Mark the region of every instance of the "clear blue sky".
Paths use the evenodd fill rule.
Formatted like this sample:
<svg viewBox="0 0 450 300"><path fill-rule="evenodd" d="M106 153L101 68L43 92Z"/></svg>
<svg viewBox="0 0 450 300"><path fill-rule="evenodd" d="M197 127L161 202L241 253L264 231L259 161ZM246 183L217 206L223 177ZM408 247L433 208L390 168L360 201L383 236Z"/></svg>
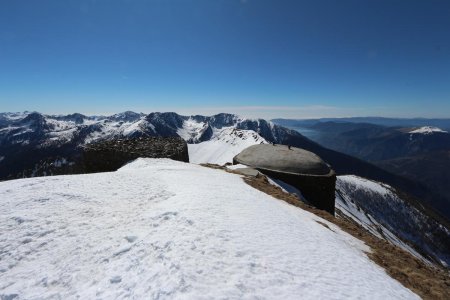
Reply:
<svg viewBox="0 0 450 300"><path fill-rule="evenodd" d="M93 1L1 0L0 5L0 111L36 110L46 113L111 113L127 110L148 112L169 110L184 113L213 113L221 111L268 117L388 116L450 117L450 1L419 0L327 1L248 0L148 1L102 0Z"/></svg>

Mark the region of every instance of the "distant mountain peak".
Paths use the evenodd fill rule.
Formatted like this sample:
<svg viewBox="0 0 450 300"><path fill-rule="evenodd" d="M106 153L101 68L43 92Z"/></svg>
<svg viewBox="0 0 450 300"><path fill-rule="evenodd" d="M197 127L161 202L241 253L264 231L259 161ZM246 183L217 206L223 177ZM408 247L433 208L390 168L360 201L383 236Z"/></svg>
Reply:
<svg viewBox="0 0 450 300"><path fill-rule="evenodd" d="M422 134L432 134L437 132L442 133L448 133L448 132L441 129L437 127L431 126L424 126L411 130L413 131L409 131L409 133Z"/></svg>

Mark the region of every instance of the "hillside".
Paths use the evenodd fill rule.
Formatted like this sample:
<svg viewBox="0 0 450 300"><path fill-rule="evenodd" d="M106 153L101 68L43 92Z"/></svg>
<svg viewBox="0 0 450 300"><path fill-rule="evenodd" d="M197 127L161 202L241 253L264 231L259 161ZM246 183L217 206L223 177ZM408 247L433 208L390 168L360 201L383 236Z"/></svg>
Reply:
<svg viewBox="0 0 450 300"><path fill-rule="evenodd" d="M308 128L317 131L315 141L324 146L365 160L373 162L404 157L428 154L450 149L450 134L438 128L426 126L427 127L412 127L408 128L402 127L386 127L378 125L359 123L344 123L327 122L323 123L318 123Z"/></svg>
<svg viewBox="0 0 450 300"><path fill-rule="evenodd" d="M362 226L375 236L385 240L401 248L415 256L423 260L447 267L450 265L450 231L447 223L441 223L432 217L428 212L394 189L388 185L351 175L338 176L336 184L336 210L341 218L349 218Z"/></svg>
<svg viewBox="0 0 450 300"><path fill-rule="evenodd" d="M376 162L377 165L391 172L424 184L441 195L445 195L448 204L450 201L450 147L446 150L412 156L409 156Z"/></svg>
<svg viewBox="0 0 450 300"><path fill-rule="evenodd" d="M450 118L397 118L375 117L346 117L342 118L331 118L309 119L296 120L294 119L273 119L272 121L283 126L290 127L301 127L313 125L322 122L347 123L362 123L371 124L389 127L412 127L433 126L445 129L446 131L450 130Z"/></svg>
<svg viewBox="0 0 450 300"><path fill-rule="evenodd" d="M361 167L351 172L339 172L343 174L355 174L360 176L387 183L411 194L415 195L418 199L427 200L423 202L450 220L450 185L448 184L450 175L450 158L448 154L450 150L450 134L445 130L433 126L389 127L368 123L345 122L341 120L330 121L320 120L307 120L300 122L304 127L297 128L300 132L304 132L312 139L323 147L367 161L388 172L383 175L378 171L373 170L368 174L362 174ZM396 174L398 178L389 178L390 174ZM399 178L409 179L409 183L403 181ZM373 175L377 173L381 175L377 178ZM296 122L287 122L292 125ZM427 120L419 120L423 123ZM322 148L317 150L323 152ZM347 165L350 165L347 158ZM417 191L413 190L418 187Z"/></svg>
<svg viewBox="0 0 450 300"><path fill-rule="evenodd" d="M0 183L0 228L3 236L0 242L0 291L2 299L59 298L195 298L244 298L297 299L299 295L306 299L348 299L357 298L418 299L416 295L388 276L385 271L369 259L364 252L370 250L361 242L320 217L275 199L245 184L240 176L199 166L162 159L139 159L115 172L93 174L24 179Z"/></svg>

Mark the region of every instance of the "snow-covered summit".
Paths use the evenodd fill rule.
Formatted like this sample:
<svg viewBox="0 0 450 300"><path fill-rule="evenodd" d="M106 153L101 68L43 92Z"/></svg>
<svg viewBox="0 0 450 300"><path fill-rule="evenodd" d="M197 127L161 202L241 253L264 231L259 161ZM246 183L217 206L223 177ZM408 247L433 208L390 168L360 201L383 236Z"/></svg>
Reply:
<svg viewBox="0 0 450 300"><path fill-rule="evenodd" d="M438 132L441 133L447 133L447 131L445 131L437 127L429 126L422 126L424 127L420 127L413 130L409 131L409 133L422 134L430 134Z"/></svg>
<svg viewBox="0 0 450 300"><path fill-rule="evenodd" d="M370 260L364 252L370 250L360 241L319 217L271 197L245 184L239 175L165 159L139 159L115 172L25 179L0 183L0 297L7 299L62 298L103 299L119 298L142 299L205 299L220 298L237 299L248 298L271 299L358 299L370 297L376 299L419 299L416 295L393 279L381 268Z"/></svg>

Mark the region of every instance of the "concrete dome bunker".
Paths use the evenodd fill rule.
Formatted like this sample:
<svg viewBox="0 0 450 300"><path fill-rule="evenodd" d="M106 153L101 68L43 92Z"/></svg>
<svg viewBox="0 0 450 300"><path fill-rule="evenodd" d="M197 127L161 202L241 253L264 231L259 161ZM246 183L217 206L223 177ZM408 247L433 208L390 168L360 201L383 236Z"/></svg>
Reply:
<svg viewBox="0 0 450 300"><path fill-rule="evenodd" d="M233 158L233 164L242 164L253 168L270 177L281 180L299 189L308 202L318 208L326 211L334 215L335 207L335 191L336 175L329 165L324 162L320 157L313 153L300 148L290 147L283 145L260 144L251 146L245 149Z"/></svg>

